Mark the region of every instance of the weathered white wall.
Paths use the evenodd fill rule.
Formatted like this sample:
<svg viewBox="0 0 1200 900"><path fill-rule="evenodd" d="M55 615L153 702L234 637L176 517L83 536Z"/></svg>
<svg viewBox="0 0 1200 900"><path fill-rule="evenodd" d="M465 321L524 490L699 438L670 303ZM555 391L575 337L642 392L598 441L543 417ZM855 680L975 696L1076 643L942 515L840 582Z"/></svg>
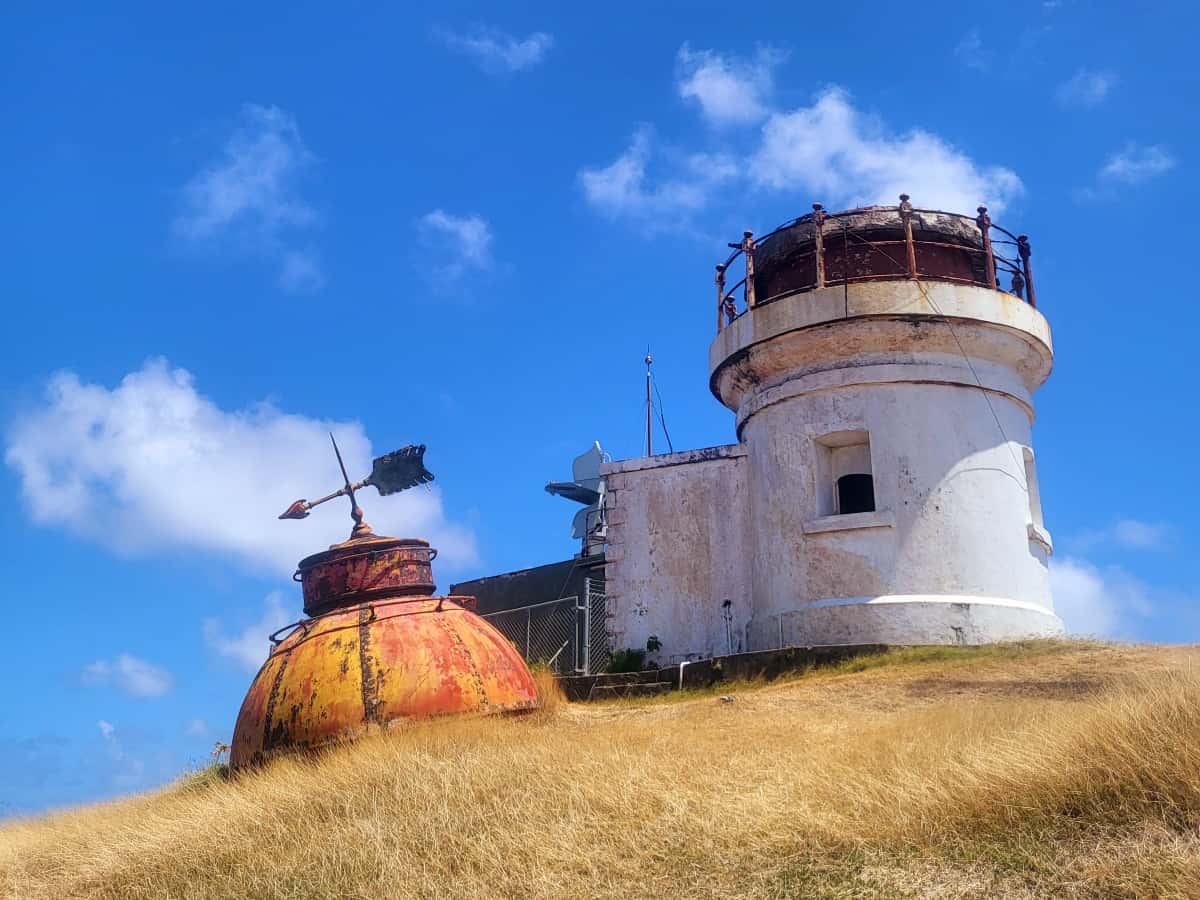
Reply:
<svg viewBox="0 0 1200 900"><path fill-rule="evenodd" d="M642 647L653 633L665 644L659 660L727 652L720 602L733 600L735 650L812 643L979 643L1062 631L1052 607L1045 561L1051 544L1026 487L1026 455L1031 453L1032 395L1051 370L1050 328L1038 312L1013 296L972 286L938 283L888 282L817 291L772 302L741 317L719 336L710 351L713 391L736 415L739 445L612 464L604 468L613 501L609 534L610 629L616 647ZM830 516L831 478L863 461L832 449L858 443L867 433L876 512Z"/></svg>
<svg viewBox="0 0 1200 900"><path fill-rule="evenodd" d="M736 445L624 461L605 465L602 470L606 481L609 546L606 569L610 638L615 649L644 649L649 636L657 634L664 646L654 657L664 664L687 658L703 658L728 652L721 602L732 600L735 652L750 610L746 563L750 552L751 531L746 512L746 461L744 448Z"/></svg>
<svg viewBox="0 0 1200 900"><path fill-rule="evenodd" d="M978 388L961 385L896 382L818 391L767 406L744 423L742 436L748 451L751 527L753 531L752 593L755 603L749 638L755 648L778 642L779 616L784 615L784 639L791 643L891 642L910 643L955 643L1054 632L1044 546L1029 537L1030 507L1024 484L1023 448L1030 442L1030 425L1023 407L1000 394L986 398ZM822 435L852 430L869 432L877 512L845 516L821 516L818 495L822 473L817 461ZM1005 612L988 615L1011 621L998 634L949 614L943 598L991 606L998 600ZM886 608L855 609L856 603L893 598ZM1008 436L1004 440L988 406L989 399Z"/></svg>

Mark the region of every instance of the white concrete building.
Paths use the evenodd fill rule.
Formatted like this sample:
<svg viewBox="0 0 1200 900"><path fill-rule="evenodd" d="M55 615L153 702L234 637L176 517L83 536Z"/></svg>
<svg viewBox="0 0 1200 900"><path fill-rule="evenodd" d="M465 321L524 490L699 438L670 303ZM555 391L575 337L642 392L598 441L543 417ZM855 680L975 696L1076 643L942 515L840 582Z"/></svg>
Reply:
<svg viewBox="0 0 1200 900"><path fill-rule="evenodd" d="M1052 542L1042 520L1032 439L1033 393L1049 375L1053 358L1049 325L1033 304L1028 242L993 226L982 208L979 219L912 209L904 196L901 205L827 214L820 208L756 242L748 236L729 262L744 256L749 276L739 302L725 292L725 270L718 266L719 328L709 351L711 392L735 415L736 444L605 464L609 635L613 648L644 648L653 636L663 647L653 655L662 663L786 645L861 643L964 645L1062 632L1053 610L1046 568Z"/></svg>

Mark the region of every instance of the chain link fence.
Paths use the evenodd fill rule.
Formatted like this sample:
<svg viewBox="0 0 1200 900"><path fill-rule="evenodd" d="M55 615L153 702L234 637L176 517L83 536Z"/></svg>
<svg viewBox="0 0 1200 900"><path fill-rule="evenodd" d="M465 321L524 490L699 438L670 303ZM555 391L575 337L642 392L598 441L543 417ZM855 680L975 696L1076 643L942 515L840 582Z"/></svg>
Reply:
<svg viewBox="0 0 1200 900"><path fill-rule="evenodd" d="M515 646L529 664L544 664L558 675L589 674L605 671L611 655L606 626L606 600L603 580L585 579L585 597L573 596L489 614L483 616Z"/></svg>
<svg viewBox="0 0 1200 900"><path fill-rule="evenodd" d="M605 587L604 581L589 578L584 580L586 594L581 627L581 633L584 637L584 651L580 668L581 674L592 674L606 672L611 656L611 649L607 628L607 611Z"/></svg>

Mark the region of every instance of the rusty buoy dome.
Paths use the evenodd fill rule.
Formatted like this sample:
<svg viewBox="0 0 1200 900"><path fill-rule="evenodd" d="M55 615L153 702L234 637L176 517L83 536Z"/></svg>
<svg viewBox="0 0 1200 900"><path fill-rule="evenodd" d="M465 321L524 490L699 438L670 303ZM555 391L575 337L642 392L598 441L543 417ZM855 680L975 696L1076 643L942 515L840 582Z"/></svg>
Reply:
<svg viewBox="0 0 1200 900"><path fill-rule="evenodd" d="M239 712L229 757L234 768L256 763L283 751L317 747L329 742L410 721L447 714L513 712L537 706L537 690L523 658L506 638L473 612L473 597L434 597L431 562L436 553L424 540L390 538L367 534L301 560L297 573L303 587L305 619L293 625L274 647L252 683Z"/></svg>

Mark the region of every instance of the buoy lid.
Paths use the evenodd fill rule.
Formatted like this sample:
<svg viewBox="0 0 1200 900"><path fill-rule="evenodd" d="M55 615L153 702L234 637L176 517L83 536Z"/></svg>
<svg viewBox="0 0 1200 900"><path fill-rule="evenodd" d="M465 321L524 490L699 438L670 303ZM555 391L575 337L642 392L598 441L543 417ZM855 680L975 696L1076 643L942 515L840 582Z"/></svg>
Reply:
<svg viewBox="0 0 1200 900"><path fill-rule="evenodd" d="M428 596L435 592L431 563L438 553L426 540L388 537L370 534L333 545L328 550L313 554L301 560L293 578L302 584L305 615L314 616L375 597L386 596Z"/></svg>

